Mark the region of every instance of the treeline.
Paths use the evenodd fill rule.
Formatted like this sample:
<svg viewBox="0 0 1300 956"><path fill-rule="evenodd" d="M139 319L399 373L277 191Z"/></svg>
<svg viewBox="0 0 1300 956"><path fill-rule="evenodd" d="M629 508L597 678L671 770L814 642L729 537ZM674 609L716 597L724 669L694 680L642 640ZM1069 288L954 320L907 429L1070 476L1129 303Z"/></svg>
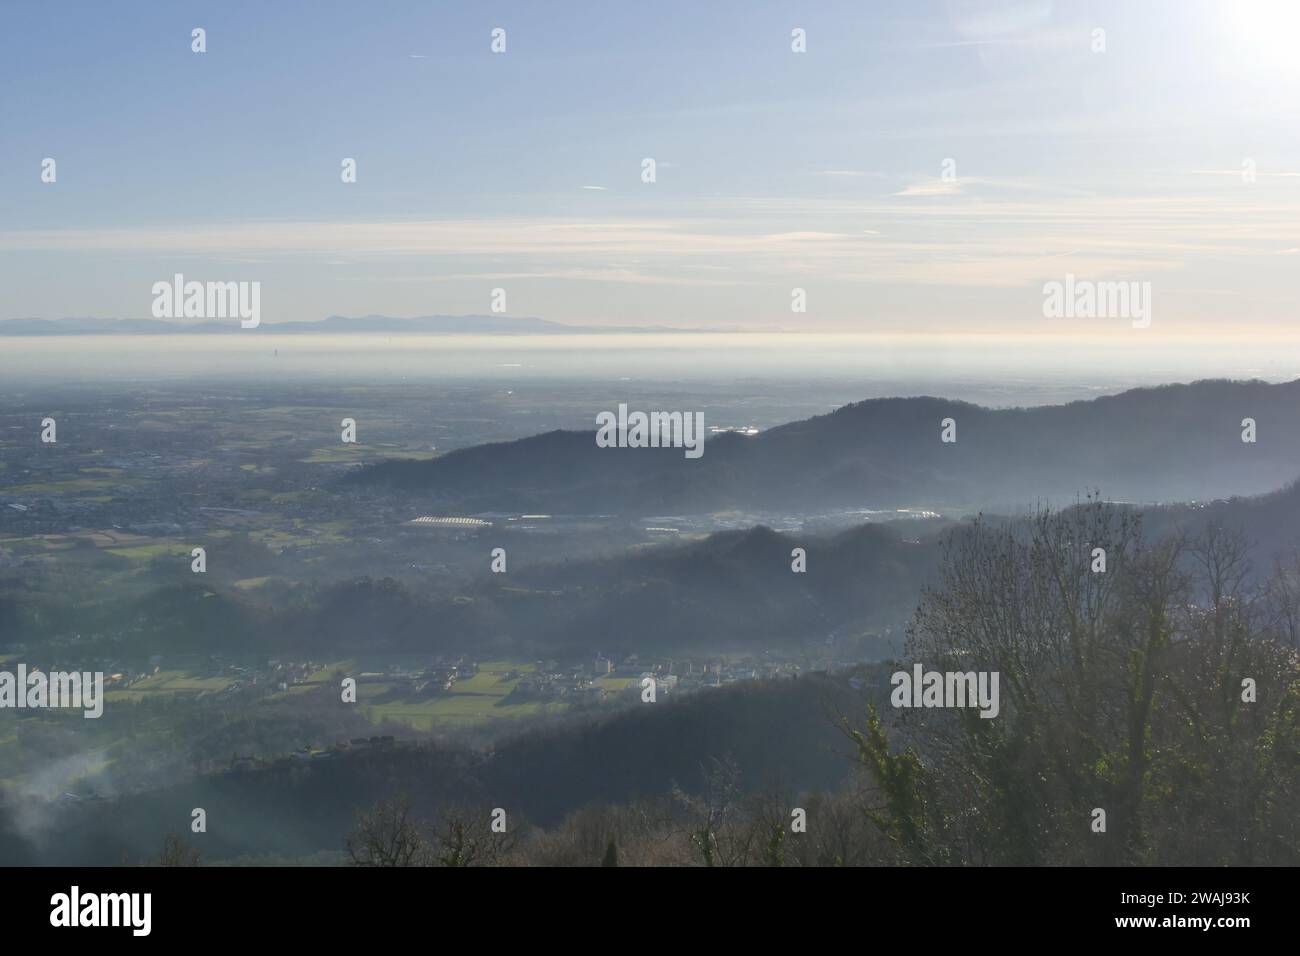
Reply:
<svg viewBox="0 0 1300 956"><path fill-rule="evenodd" d="M272 604L245 600L237 590L187 576L147 594L65 607L16 596L0 603L0 619L12 623L6 638L36 643L74 632L82 634L74 653L112 656L202 653L283 655L386 651L443 654L471 653L481 659L524 653L537 656L639 653L750 651L822 641L830 632L844 628L846 641L906 618L938 555L937 529L917 528L927 536L917 543L905 540L897 525L866 525L831 537L779 534L765 528L715 534L702 541L637 550L619 556L517 567L504 574L485 574L456 593L430 593L390 578L359 577L300 588ZM838 656L878 657L880 645L836 648ZM807 573L792 573L792 550L798 546L807 552ZM88 637L97 632L105 637L98 647Z"/></svg>
<svg viewBox="0 0 1300 956"><path fill-rule="evenodd" d="M861 810L867 794L851 786L797 797L776 789L748 790L734 760L712 758L706 766L698 792L675 788L670 793L618 804L593 803L570 814L556 826L544 828L495 817L486 807L461 805L446 808L431 818L417 814L404 794L381 802L357 814L353 827L343 840L345 864L364 867L573 866L871 866L889 855L885 839ZM505 824L504 830L493 829L494 820Z"/></svg>
<svg viewBox="0 0 1300 956"><path fill-rule="evenodd" d="M975 711L943 708L871 711L863 725L849 728L880 795L871 815L889 839L891 862L919 864L1292 864L1300 861L1300 666L1295 639L1300 580L1294 567L1264 577L1253 572L1251 547L1239 533L1211 524L1192 539L1177 535L1147 540L1138 514L1094 500L1063 512L1041 511L1032 522L996 525L977 522L950 538L940 583L925 592L910 633L907 658L939 671L998 670L1001 678L1001 714L984 720Z"/></svg>
<svg viewBox="0 0 1300 956"><path fill-rule="evenodd" d="M565 513L674 514L742 508L812 513L829 508L881 507L1014 508L1026 502L1072 498L1078 489L1103 485L1117 498L1136 501L1191 500L1267 492L1300 475L1300 423L1293 412L1300 400L1300 381L1278 384L1216 380L1133 390L1088 401L1030 408L994 409L933 397L871 399L744 438L731 432L707 440L702 458L686 460L680 448L611 450L597 447L592 431L556 431L516 441L476 446L424 461L389 461L360 470L346 480L359 486L417 493L422 501L448 510ZM1256 421L1258 440L1242 442L1242 419ZM940 441L942 421L955 422L955 442Z"/></svg>
<svg viewBox="0 0 1300 956"><path fill-rule="evenodd" d="M904 708L867 704L865 717L841 716L837 723L854 746L862 773L855 785L817 794L777 788L745 789L740 767L727 757L711 757L695 787L652 798L587 806L553 827L505 837L484 831L475 858L485 863L601 865L1295 865L1300 862L1300 660L1296 648L1300 603L1300 566L1285 566L1266 576L1253 573L1250 546L1240 534L1211 524L1195 537L1144 538L1138 513L1093 500L1062 512L1043 510L1031 522L974 523L949 538L941 580L923 595L900 667L1000 674L1001 702L994 719L967 707ZM438 846L440 832L466 812L456 808L430 829L405 814L398 829L418 845ZM360 818L348 846L364 845L379 821L394 821L400 803L382 803ZM446 864L435 854L414 859ZM488 820L482 806L472 819Z"/></svg>
<svg viewBox="0 0 1300 956"><path fill-rule="evenodd" d="M717 754L729 754L749 787L834 788L852 772L851 745L834 726L834 714L860 709L864 693L879 695L887 680L883 672L862 671L860 692L850 685L850 675L824 675L745 682L623 710L553 722L482 748L435 740L362 747L317 760L284 759L267 768L203 775L169 787L99 800L42 805L40 821L33 819L35 808L16 791L0 802L0 861L106 865L154 857L165 833L186 830L193 807L207 810L208 832L191 840L209 862L268 857L289 858L339 850L357 812L399 794L408 794L413 813L424 819L440 819L450 806L504 807L513 827L551 827L590 802L615 804L670 795L675 786L692 793L701 787L709 761Z"/></svg>

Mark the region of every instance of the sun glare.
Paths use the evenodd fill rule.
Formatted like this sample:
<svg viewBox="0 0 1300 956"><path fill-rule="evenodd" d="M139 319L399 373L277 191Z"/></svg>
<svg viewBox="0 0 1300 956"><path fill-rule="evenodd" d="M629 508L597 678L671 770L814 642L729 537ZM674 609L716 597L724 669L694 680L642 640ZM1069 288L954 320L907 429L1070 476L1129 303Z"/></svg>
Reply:
<svg viewBox="0 0 1300 956"><path fill-rule="evenodd" d="M1300 78L1300 0L1237 0L1222 4L1225 38L1231 46L1231 57L1244 70L1266 75Z"/></svg>

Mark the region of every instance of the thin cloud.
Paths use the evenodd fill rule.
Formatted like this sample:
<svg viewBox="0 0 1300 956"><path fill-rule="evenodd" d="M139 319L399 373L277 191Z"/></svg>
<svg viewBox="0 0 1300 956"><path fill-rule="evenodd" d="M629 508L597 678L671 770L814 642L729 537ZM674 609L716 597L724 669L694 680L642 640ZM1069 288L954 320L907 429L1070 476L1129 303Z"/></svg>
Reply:
<svg viewBox="0 0 1300 956"><path fill-rule="evenodd" d="M844 169L834 169L818 171L812 174L823 177L840 178L883 178L885 174L881 172L875 171Z"/></svg>
<svg viewBox="0 0 1300 956"><path fill-rule="evenodd" d="M1215 170L1193 170L1193 174L1204 175L1214 175L1240 177L1247 171L1244 167L1235 169ZM1300 177L1300 172L1265 172L1253 170L1249 173L1256 178L1295 178Z"/></svg>
<svg viewBox="0 0 1300 956"><path fill-rule="evenodd" d="M1147 274L1212 265L1262 263L1276 255L1296 255L1295 223L1300 220L1300 201L1275 201L1245 188L1212 195L1148 197L1061 196L1027 192L998 197L979 191L980 202L872 200L837 202L820 199L710 200L667 204L673 215L572 219L546 217L373 221L266 221L116 228L0 231L0 250L39 254L84 253L114 258L137 257L164 276L181 261L205 260L209 269L220 260L254 261L276 267L288 262L349 263L363 274L338 281L368 281L381 261L394 282L442 282L487 277L662 285L765 285L791 275L812 276L832 281L912 283L929 286L1023 286L1055 272L1051 260L1070 257L1072 272L1097 276ZM707 263L708 277L690 271Z"/></svg>
<svg viewBox="0 0 1300 956"><path fill-rule="evenodd" d="M933 180L910 185L892 195L899 197L924 197L954 195L960 192L962 184L956 181Z"/></svg>

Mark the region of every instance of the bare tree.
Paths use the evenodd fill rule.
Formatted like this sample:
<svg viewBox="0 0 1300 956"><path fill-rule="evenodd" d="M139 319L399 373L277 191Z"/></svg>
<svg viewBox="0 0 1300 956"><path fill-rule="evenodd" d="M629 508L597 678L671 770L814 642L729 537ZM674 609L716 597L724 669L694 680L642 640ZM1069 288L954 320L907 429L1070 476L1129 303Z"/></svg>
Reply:
<svg viewBox="0 0 1300 956"><path fill-rule="evenodd" d="M1063 512L1043 507L1032 518L989 527L981 518L949 536L939 584L925 592L908 634L909 660L943 671L996 671L1000 678L1001 713L991 721L966 708L902 710L889 723L873 715L862 729L849 728L863 762L877 783L880 806L871 812L904 861L928 864L955 862L1028 865L1055 862L1118 862L1135 859L1142 849L1141 808L1144 803L1150 732L1177 609L1185 599L1181 541L1171 538L1155 548L1144 543L1137 514L1091 495ZM1093 807L1109 808L1120 838L1086 843L1078 840Z"/></svg>
<svg viewBox="0 0 1300 956"><path fill-rule="evenodd" d="M699 794L689 794L675 785L673 791L674 797L684 812L687 838L705 866L745 866L756 845L759 834L745 821L741 795L739 767L730 756L720 758L712 756L702 770L702 784Z"/></svg>
<svg viewBox="0 0 1300 956"><path fill-rule="evenodd" d="M381 802L370 810L358 814L354 830L346 839L346 849L351 865L373 867L412 867L429 865L432 857L431 848L423 833L423 828L411 816L409 803L404 796L394 800Z"/></svg>
<svg viewBox="0 0 1300 956"><path fill-rule="evenodd" d="M434 831L432 855L434 864L449 867L489 866L500 865L516 846L518 832L513 829L502 832L494 832L490 815L478 809L457 807L447 811Z"/></svg>

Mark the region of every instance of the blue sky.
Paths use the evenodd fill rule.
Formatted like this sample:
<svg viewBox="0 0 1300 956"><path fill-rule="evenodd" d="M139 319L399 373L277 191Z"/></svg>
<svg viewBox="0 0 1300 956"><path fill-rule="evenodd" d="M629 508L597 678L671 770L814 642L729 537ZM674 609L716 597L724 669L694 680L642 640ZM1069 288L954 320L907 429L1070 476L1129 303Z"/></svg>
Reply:
<svg viewBox="0 0 1300 956"><path fill-rule="evenodd" d="M860 331L1043 332L1042 283L1064 276L1152 282L1156 332L1291 331L1300 278L1300 4L1278 0L1225 2L655 3L73 3L8 1L0 14L0 317L148 316L153 282L168 278L261 281L266 323L339 314L485 313L493 287L506 288L510 313L576 323ZM358 182L340 182L342 158L357 159ZM507 53L489 51L492 28L507 30ZM807 313L790 312L793 287L807 289ZM42 158L57 160L57 183L40 182ZM192 28L206 29L208 52L190 52ZM642 158L657 160L657 182L640 182ZM793 28L807 31L807 53L790 51ZM1105 52L1093 51L1095 28L1105 30ZM944 160L953 159L956 181L941 178Z"/></svg>

